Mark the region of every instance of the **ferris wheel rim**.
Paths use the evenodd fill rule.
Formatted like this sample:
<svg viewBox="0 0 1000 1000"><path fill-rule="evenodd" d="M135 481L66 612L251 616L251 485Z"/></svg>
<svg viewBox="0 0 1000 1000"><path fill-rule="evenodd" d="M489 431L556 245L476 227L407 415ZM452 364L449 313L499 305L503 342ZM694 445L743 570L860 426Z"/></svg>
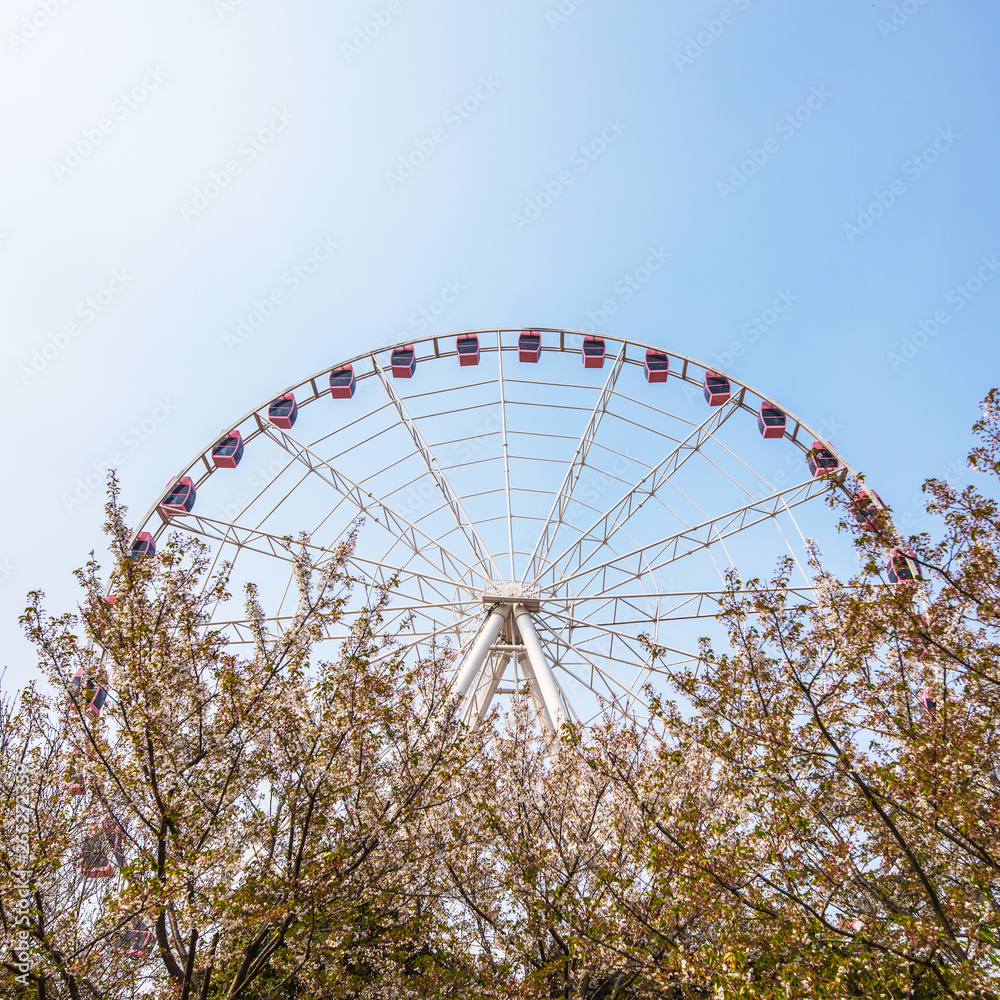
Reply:
<svg viewBox="0 0 1000 1000"><path fill-rule="evenodd" d="M625 337L591 331L535 326L466 329L404 340L361 352L347 359L325 367L273 394L214 436L169 483L175 482L197 470L200 474L192 479L197 489L219 470L208 461L213 447L223 436L250 422L259 425L243 438L246 443L264 432L259 414L274 400L308 386L313 395L295 400L300 409L328 395L329 389L320 388L318 381L329 376L330 372L378 355L384 355L405 347L431 344L435 353L422 358L414 356L417 362L458 357L457 349L442 351L439 347L440 342L474 335L536 333L561 335L558 348L542 344L542 351L579 354L583 351L565 345L565 337L599 337L609 342L644 351L656 351L682 363L680 374L671 367L668 378L678 378L690 385L701 387L703 383L687 375L687 367L724 376L736 387L765 403L778 405L792 424L792 431L786 430L783 436L804 453L811 447L798 438L800 431L823 444L837 459L849 480L864 482L864 476L850 464L835 446L789 409L747 382L716 366L709 366L695 358L670 349ZM152 522L157 526L150 534L157 539L170 528L170 519L156 517L161 503L158 499L147 509L132 537L136 536ZM357 374L358 380L375 376L373 371ZM483 354L497 351L496 347L482 346ZM750 413L758 412L744 403L739 408ZM516 344L503 346L505 351L517 351ZM626 358L626 363L640 365L639 359ZM496 380L484 379L484 383Z"/></svg>

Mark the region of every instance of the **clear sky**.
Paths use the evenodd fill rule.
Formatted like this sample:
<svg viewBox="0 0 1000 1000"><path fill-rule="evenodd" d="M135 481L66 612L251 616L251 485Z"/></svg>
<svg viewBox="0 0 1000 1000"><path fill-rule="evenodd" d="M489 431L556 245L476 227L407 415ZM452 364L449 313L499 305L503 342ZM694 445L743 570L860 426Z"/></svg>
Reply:
<svg viewBox="0 0 1000 1000"><path fill-rule="evenodd" d="M894 508L901 527L919 526L916 492L927 475L963 480L978 401L998 380L995 330L1000 311L997 155L1000 6L986 0L685 0L510 0L492 5L446 0L301 0L180 0L136 5L114 0L6 0L0 8L0 313L5 417L0 563L0 638L9 681L28 678L33 661L15 622L29 588L43 587L60 610L76 598L70 573L101 540L103 467L117 465L126 501L138 518L181 466L239 415L303 376L366 349L425 333L495 326L593 328L663 346L711 362L769 393L828 436ZM240 324L276 290L281 301L254 331Z"/></svg>

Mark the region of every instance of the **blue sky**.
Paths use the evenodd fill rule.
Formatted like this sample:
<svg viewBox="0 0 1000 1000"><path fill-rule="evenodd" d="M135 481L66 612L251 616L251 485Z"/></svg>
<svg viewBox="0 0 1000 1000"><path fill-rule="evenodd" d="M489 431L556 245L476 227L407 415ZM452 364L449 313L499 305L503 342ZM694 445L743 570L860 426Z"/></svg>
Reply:
<svg viewBox="0 0 1000 1000"><path fill-rule="evenodd" d="M8 0L0 14L2 364L7 411L0 561L0 630L9 677L29 677L32 658L15 622L27 590L41 586L59 609L76 599L69 573L101 542L102 490L86 486L106 464L118 465L125 500L137 516L156 500L167 480L231 421L287 384L362 351L415 335L494 326L582 327L655 343L716 365L768 392L828 436L902 517L921 527L915 495L926 475L968 481L965 462L978 401L997 380L995 335L1000 309L997 156L999 7L984 0L645 2L622 0L512 0L491 6L435 0L279 4L262 0L195 0L138 6L107 0ZM245 340L239 324L277 290L271 315Z"/></svg>

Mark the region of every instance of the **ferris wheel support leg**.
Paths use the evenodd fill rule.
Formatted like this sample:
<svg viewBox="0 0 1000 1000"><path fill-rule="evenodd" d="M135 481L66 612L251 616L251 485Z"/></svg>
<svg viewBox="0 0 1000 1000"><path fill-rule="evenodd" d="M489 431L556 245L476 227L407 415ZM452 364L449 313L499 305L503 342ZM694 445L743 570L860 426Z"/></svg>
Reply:
<svg viewBox="0 0 1000 1000"><path fill-rule="evenodd" d="M556 728L547 706L542 696L538 681L531 663L530 658L526 657L520 661L521 669L525 679L528 683L531 697L535 708L537 718L544 730L548 732L554 732Z"/></svg>
<svg viewBox="0 0 1000 1000"><path fill-rule="evenodd" d="M456 680L455 693L464 700L475 679L479 674L490 648L494 643L507 616L506 610L499 605L494 605L490 609L475 641L465 658Z"/></svg>
<svg viewBox="0 0 1000 1000"><path fill-rule="evenodd" d="M507 669L508 665L514 665L516 674L516 656L508 656L501 664L498 657L494 657L492 676L485 694L474 694L466 700L465 719L473 730L477 729L489 711Z"/></svg>
<svg viewBox="0 0 1000 1000"><path fill-rule="evenodd" d="M544 704L548 718L544 720L549 728L554 731L560 727L564 719L559 691L550 666L546 659L536 632L531 614L523 605L514 605L514 616L532 669L539 693Z"/></svg>

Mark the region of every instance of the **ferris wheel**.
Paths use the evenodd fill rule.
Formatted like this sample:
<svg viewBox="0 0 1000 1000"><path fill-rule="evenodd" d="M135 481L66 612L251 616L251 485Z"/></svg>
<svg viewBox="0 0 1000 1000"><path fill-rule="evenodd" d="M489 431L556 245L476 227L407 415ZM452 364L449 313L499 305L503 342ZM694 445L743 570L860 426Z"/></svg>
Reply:
<svg viewBox="0 0 1000 1000"><path fill-rule="evenodd" d="M232 582L255 581L272 635L279 635L296 613L295 552L305 550L317 568L356 529L349 569L369 593L388 587L385 628L399 627L404 657L446 657L467 720L475 724L498 703L527 691L541 725L551 729L567 718L587 725L608 712L641 717L663 674L698 661L699 638L719 633L716 617L731 566L744 578L769 576L782 556L794 560L792 588L808 601L813 584L804 561L808 538L844 550L825 497L853 472L832 446L776 401L725 373L662 347L568 329L470 331L377 349L323 370L271 397L213 438L175 478L144 518L131 543L133 559L154 555L160 536L176 529L211 545L215 561L232 563ZM215 623L236 643L253 641L229 602L218 607ZM864 516L878 516L878 494L866 494Z"/></svg>

